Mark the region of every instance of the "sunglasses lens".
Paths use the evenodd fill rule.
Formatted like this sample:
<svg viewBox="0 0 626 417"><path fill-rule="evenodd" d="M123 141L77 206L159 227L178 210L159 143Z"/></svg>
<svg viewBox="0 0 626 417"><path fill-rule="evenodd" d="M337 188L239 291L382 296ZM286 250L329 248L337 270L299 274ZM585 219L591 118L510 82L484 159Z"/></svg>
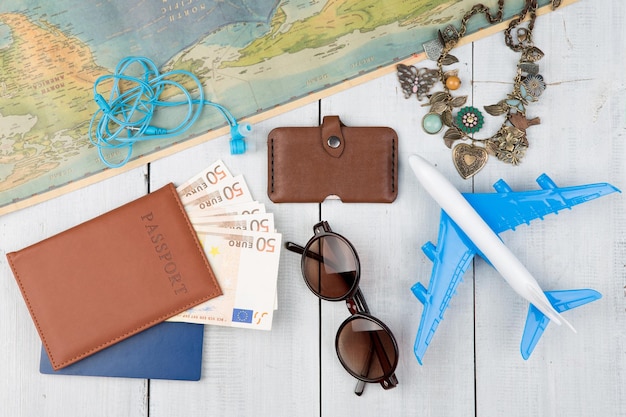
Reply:
<svg viewBox="0 0 626 417"><path fill-rule="evenodd" d="M306 248L303 264L304 276L311 290L320 296L327 299L340 299L350 293L357 283L358 270L357 257L350 245L344 240L335 236L322 236L312 241Z"/></svg>
<svg viewBox="0 0 626 417"><path fill-rule="evenodd" d="M356 378L369 382L378 382L394 373L398 358L398 353L394 337L382 324L373 318L361 316L354 316L344 322L338 332L336 341L337 353L344 367Z"/></svg>

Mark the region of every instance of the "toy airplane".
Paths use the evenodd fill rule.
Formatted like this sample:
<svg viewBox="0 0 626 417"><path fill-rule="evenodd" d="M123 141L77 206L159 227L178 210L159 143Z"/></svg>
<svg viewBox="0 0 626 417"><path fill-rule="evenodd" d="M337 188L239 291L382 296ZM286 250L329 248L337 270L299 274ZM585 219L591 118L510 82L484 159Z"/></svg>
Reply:
<svg viewBox="0 0 626 417"><path fill-rule="evenodd" d="M562 188L557 187L545 173L536 180L543 190L515 192L501 179L493 185L497 193L481 194L462 194L433 166L418 155L411 155L408 162L421 184L442 207L437 248L430 241L421 248L433 263L433 267L428 290L419 282L411 288L424 307L414 347L414 352L420 364L446 309L474 255L478 254L493 266L516 292L531 303L521 343L521 352L524 359L528 359L549 322L562 323L575 330L559 313L602 298L598 292L588 289L543 292L535 279L499 238L498 234L507 230L514 230L516 226L561 210L620 190L609 184L593 184Z"/></svg>

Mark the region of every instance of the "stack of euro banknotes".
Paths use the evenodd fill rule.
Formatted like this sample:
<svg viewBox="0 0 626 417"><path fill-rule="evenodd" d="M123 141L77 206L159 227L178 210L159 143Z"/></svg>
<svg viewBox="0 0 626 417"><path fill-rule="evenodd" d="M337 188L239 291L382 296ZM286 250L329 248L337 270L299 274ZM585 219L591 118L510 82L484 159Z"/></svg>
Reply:
<svg viewBox="0 0 626 417"><path fill-rule="evenodd" d="M218 160L204 170L176 188L220 286L224 294L169 319L174 321L207 324L264 330L270 330L274 311L277 307L277 278L281 245L281 234L275 230L273 213L266 213L264 204L254 200L242 175L233 175L222 161Z"/></svg>

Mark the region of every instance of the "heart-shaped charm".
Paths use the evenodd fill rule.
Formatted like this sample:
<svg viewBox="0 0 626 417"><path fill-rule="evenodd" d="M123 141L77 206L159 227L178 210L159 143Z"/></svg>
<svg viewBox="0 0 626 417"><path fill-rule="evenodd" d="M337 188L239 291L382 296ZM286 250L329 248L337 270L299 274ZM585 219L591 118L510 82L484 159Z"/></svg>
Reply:
<svg viewBox="0 0 626 417"><path fill-rule="evenodd" d="M483 148L461 143L454 147L453 152L453 159L455 167L463 179L467 179L471 177L481 170L486 164L488 157L487 151Z"/></svg>

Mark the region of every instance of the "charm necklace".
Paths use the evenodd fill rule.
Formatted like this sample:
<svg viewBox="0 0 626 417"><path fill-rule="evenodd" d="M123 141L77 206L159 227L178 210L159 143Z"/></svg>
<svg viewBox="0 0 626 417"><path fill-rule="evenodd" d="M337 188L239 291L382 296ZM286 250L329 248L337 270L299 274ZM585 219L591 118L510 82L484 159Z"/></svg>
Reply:
<svg viewBox="0 0 626 417"><path fill-rule="evenodd" d="M524 7L516 17L512 19L504 32L505 44L512 50L520 54L512 91L502 100L495 104L483 107L485 111L492 116L505 116L504 122L495 134L490 137L480 139L473 136L483 127L484 117L480 110L472 106L466 106L467 96L454 96L450 93L461 86L457 70L444 70L444 67L459 62L450 52L465 34L468 20L478 14L483 14L491 25L503 19L504 0L498 0L496 13L492 14L488 7L482 4L476 4L462 17L458 31L453 25L446 26L443 31L438 31L438 38L424 44L424 50L428 58L437 62L437 69L418 68L401 64L397 66L399 82L407 99L414 95L420 100L427 97L430 110L421 121L425 133L436 134L446 127L443 137L445 145L452 149L454 165L463 179L472 177L485 166L489 154L504 162L517 165L524 156L529 145L526 133L528 127L539 124L539 118L527 119L525 106L536 101L546 87L536 62L544 56L543 52L533 44L532 35L536 18L537 0L526 0ZM430 90L437 82L441 82L444 90L430 94ZM551 0L552 9L558 8L562 0ZM528 17L526 28L519 26ZM460 109L453 115L454 108Z"/></svg>

